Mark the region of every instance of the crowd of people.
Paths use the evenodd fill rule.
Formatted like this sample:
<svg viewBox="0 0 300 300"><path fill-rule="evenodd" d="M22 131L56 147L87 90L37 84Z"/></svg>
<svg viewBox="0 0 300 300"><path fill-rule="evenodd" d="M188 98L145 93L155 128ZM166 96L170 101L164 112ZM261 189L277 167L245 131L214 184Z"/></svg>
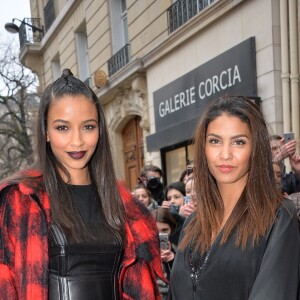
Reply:
<svg viewBox="0 0 300 300"><path fill-rule="evenodd" d="M178 181L163 185L163 172L158 166L145 165L132 192L116 177L107 128L102 108L94 92L66 68L61 77L47 87L42 96L37 118L34 164L0 182L0 299L41 299L60 300L99 299L174 300L189 299L272 300L299 299L300 253L299 219L300 179L300 157L296 152L296 140L286 142L279 136L270 136L261 110L247 97L223 96L211 103L201 117L194 136L195 154L193 162L188 161ZM287 173L283 163L288 158L292 171Z"/></svg>
<svg viewBox="0 0 300 300"><path fill-rule="evenodd" d="M248 99L237 97L224 97L216 101L204 115L195 134L195 163L188 161L185 169L180 176L179 181L170 183L164 188L163 199L154 211L156 217L168 211L168 215L173 215L177 221L176 231L169 229L169 253L165 256L166 250L161 250L161 256L166 276L170 282L170 288L167 299L252 299L298 299L300 259L299 236L300 205L300 157L296 152L296 140L285 141L283 137L269 134L263 117L255 105L251 104ZM284 162L288 158L292 170L287 174ZM286 256L290 250L290 255L288 261L281 261L281 256ZM158 166L146 166L147 169L157 170ZM247 257L251 259L251 265L244 264ZM294 282L286 282L291 274ZM240 267L234 276L230 272ZM274 285L278 280L282 281L275 289ZM163 283L162 294L166 291ZM160 218L159 222L168 223ZM273 269L279 267L279 273ZM202 174L209 174L206 179ZM232 257L231 263L226 261ZM174 244L174 235L177 237Z"/></svg>

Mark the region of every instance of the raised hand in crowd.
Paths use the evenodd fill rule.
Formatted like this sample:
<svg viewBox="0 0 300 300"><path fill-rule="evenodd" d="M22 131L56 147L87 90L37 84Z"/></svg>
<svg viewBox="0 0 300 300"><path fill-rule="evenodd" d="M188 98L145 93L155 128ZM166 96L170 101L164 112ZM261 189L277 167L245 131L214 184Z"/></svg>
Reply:
<svg viewBox="0 0 300 300"><path fill-rule="evenodd" d="M284 139L283 138L280 140L276 141L277 143L277 145L272 146L272 151L275 155L273 159L274 162L279 162L295 154L296 150L296 140L292 140L286 143L284 143Z"/></svg>

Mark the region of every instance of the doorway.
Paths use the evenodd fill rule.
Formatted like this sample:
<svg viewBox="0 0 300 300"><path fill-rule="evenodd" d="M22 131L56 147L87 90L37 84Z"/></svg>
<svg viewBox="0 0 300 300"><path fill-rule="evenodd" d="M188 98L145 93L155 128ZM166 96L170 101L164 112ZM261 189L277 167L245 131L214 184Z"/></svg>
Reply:
<svg viewBox="0 0 300 300"><path fill-rule="evenodd" d="M143 134L142 129L140 126L141 117L137 116L132 119L127 123L122 132L123 149L125 174L125 180L129 189L132 191L138 181L138 177L141 169L144 165L144 155Z"/></svg>

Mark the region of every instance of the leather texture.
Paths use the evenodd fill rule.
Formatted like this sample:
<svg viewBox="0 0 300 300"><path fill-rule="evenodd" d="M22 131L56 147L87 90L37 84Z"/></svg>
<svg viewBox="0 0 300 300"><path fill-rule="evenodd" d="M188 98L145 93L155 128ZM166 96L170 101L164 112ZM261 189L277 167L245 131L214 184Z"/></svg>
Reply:
<svg viewBox="0 0 300 300"><path fill-rule="evenodd" d="M80 300L84 299L95 300L100 300L119 299L118 294L118 286L116 281L120 259L120 245L86 244L76 244L68 245L68 242L62 230L54 224L50 225L50 237L51 241L49 251L50 260L49 277L49 300Z"/></svg>

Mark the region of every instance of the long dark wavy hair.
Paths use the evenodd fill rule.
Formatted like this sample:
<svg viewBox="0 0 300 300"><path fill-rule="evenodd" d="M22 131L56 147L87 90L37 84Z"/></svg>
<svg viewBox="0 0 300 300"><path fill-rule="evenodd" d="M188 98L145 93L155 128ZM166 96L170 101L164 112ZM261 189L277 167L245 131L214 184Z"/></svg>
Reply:
<svg viewBox="0 0 300 300"><path fill-rule="evenodd" d="M272 166L272 158L270 146L268 129L263 116L258 106L249 99L245 97L233 96L225 96L215 100L207 109L203 114L194 135L195 147L194 174L194 178L197 206L195 216L187 226L185 230L185 234L180 244L180 249L184 249L193 241L194 248L202 253L210 248L212 240L212 236L218 234L224 215L224 206L215 179L209 170L205 152L206 135L208 126L212 121L223 114L237 117L248 125L251 133L253 142L252 151L250 161L249 173L246 185L237 203L223 229L221 244L225 243L232 232L236 229L235 241L236 245L245 248L249 238L254 245L264 233L265 234L269 227L275 219L276 210L281 202L281 197L276 188L276 184Z"/></svg>
<svg viewBox="0 0 300 300"><path fill-rule="evenodd" d="M62 76L53 83L47 86L42 96L39 108L36 129L35 168L41 171L44 179L43 184L45 190L49 196L51 208L51 219L62 227L76 240L80 240L86 230L86 226L81 218L78 218L78 214L72 202L69 190L60 172L62 172L71 184L71 178L69 173L66 169L57 159L53 153L50 145L47 141L47 119L49 108L54 100L57 101L65 96L72 96L76 100L77 96L82 95L94 103L98 113L99 136L98 145L88 163L88 168L90 179L103 211L104 216L110 228L116 235L119 241L123 244L125 240L124 230L125 226L124 213L124 208L117 187L117 180L114 168L108 132L104 114L99 101L95 94L88 86L78 79L74 77L69 68L62 71Z"/></svg>

